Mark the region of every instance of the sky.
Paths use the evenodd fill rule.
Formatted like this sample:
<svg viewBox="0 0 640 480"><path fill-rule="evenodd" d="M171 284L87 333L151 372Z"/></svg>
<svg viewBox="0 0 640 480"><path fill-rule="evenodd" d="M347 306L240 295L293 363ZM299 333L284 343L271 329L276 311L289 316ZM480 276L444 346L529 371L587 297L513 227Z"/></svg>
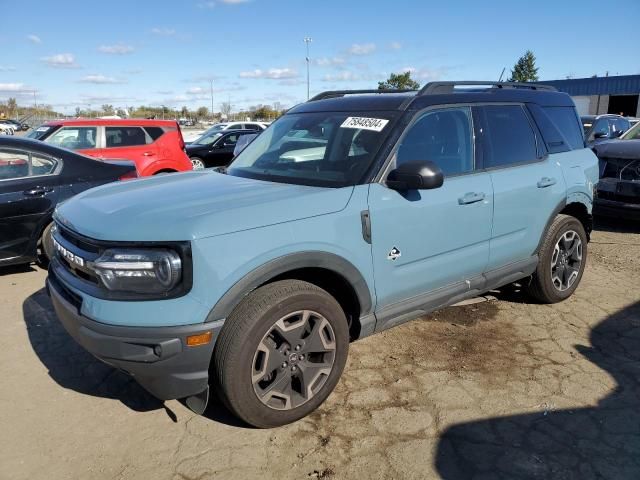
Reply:
<svg viewBox="0 0 640 480"><path fill-rule="evenodd" d="M332 89L374 88L391 73L409 70L422 85L431 80L496 80L505 66L507 77L516 60L529 48L536 56L541 80L640 73L640 56L633 47L640 17L640 0L622 0L613 4L585 0L520 2L491 0L443 2L397 0L384 2L376 0L105 0L101 2L68 0L0 0L0 102L14 96L20 105L33 105L33 101L49 104L62 113L73 113L77 107L98 109L103 103L119 107L145 105L195 108L210 105L212 80L214 110L219 111L221 102L230 102L234 111L260 104L292 106L307 99L305 37L310 37L310 95Z"/></svg>

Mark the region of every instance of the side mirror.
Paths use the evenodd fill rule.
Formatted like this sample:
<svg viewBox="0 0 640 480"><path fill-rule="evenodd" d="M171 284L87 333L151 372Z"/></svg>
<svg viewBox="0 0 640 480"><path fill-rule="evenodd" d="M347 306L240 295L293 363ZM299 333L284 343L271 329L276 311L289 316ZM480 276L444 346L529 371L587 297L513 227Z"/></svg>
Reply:
<svg viewBox="0 0 640 480"><path fill-rule="evenodd" d="M610 135L606 132L600 131L599 132L595 132L594 137L596 139L604 138L608 138L609 136Z"/></svg>
<svg viewBox="0 0 640 480"><path fill-rule="evenodd" d="M410 161L403 163L388 174L386 183L389 188L401 191L411 190L434 189L443 186L444 176L442 170L434 162L428 161Z"/></svg>

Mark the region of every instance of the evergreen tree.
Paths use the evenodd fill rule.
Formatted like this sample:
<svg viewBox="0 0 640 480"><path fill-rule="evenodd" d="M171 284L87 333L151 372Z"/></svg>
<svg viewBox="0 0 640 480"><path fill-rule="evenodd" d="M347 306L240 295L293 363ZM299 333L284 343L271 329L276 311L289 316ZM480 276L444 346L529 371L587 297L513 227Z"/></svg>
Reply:
<svg viewBox="0 0 640 480"><path fill-rule="evenodd" d="M378 82L378 90L401 90L405 89L416 90L420 88L420 84L411 78L411 73L409 71L399 74L391 73L390 77L386 81L382 82Z"/></svg>
<svg viewBox="0 0 640 480"><path fill-rule="evenodd" d="M532 51L527 50L523 56L519 58L512 71L511 72L511 76L508 81L513 82L523 82L538 81L538 74L537 76L538 69L535 64L536 58Z"/></svg>

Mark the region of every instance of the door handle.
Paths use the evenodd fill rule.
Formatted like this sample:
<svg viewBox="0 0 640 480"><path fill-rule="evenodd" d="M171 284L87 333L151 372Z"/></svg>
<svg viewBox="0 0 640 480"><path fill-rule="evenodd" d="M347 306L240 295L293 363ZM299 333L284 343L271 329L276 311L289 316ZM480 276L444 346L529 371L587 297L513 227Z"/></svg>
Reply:
<svg viewBox="0 0 640 480"><path fill-rule="evenodd" d="M544 177L537 182L537 187L540 188L545 188L553 185L556 184L556 178Z"/></svg>
<svg viewBox="0 0 640 480"><path fill-rule="evenodd" d="M35 187L35 188L28 190L23 191L24 196L43 196L48 193L52 192L53 190L52 188L44 187Z"/></svg>
<svg viewBox="0 0 640 480"><path fill-rule="evenodd" d="M145 152L144 151L143 156L153 156L156 154L153 152Z"/></svg>
<svg viewBox="0 0 640 480"><path fill-rule="evenodd" d="M476 203L485 200L485 192L469 192L463 196L458 199L459 205L466 205Z"/></svg>

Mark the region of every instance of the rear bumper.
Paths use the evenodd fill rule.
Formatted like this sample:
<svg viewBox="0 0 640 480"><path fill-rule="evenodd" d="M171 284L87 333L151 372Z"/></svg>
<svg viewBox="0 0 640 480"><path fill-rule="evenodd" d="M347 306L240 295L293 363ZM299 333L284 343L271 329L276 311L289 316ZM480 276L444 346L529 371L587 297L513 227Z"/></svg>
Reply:
<svg viewBox="0 0 640 480"><path fill-rule="evenodd" d="M156 397L163 400L182 398L202 393L208 386L208 374L214 343L221 326L215 323L170 327L128 327L109 325L97 322L81 314L75 299L55 277L50 275L47 279L47 286L57 317L73 339L89 352L102 361L124 371L134 377L139 384ZM185 337L210 331L214 334L210 344L188 348Z"/></svg>
<svg viewBox="0 0 640 480"><path fill-rule="evenodd" d="M595 215L636 220L640 220L640 204L628 203L620 201L596 198L594 202L594 209L593 211Z"/></svg>

